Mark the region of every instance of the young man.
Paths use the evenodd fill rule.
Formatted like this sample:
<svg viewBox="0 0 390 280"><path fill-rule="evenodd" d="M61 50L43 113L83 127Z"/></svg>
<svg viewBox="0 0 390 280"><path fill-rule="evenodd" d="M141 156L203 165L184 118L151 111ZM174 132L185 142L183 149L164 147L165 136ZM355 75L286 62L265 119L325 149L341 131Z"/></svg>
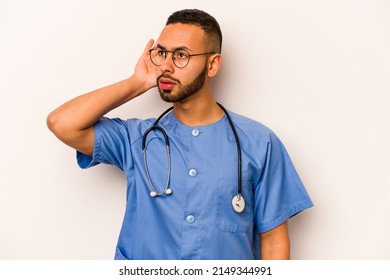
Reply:
<svg viewBox="0 0 390 280"><path fill-rule="evenodd" d="M132 74L128 79L75 98L56 109L48 117L47 122L50 129L60 140L77 150L78 162L83 169L101 163L114 164L125 172L128 186L126 211L115 255L117 259L288 259L290 249L287 224L288 218L313 205L310 200L283 146L273 132L259 123L228 111L217 104L212 94L211 81L219 72L222 61L221 53L222 35L217 21L211 15L199 10L182 10L172 14L156 42L150 39ZM135 119L124 120L103 118L106 113L157 86L162 99L173 104L173 109L154 124L156 119L139 120Z"/></svg>

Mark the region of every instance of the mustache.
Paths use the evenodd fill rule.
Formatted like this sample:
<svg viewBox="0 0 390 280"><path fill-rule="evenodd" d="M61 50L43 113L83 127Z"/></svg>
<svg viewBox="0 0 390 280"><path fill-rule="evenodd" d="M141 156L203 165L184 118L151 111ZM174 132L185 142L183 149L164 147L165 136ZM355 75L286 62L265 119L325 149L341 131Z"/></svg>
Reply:
<svg viewBox="0 0 390 280"><path fill-rule="evenodd" d="M170 79L173 81L179 83L177 84L181 84L180 81L181 80L179 80L176 78L175 78L168 74L164 73L162 74L159 76L158 76L157 80L158 82L161 78L165 78Z"/></svg>

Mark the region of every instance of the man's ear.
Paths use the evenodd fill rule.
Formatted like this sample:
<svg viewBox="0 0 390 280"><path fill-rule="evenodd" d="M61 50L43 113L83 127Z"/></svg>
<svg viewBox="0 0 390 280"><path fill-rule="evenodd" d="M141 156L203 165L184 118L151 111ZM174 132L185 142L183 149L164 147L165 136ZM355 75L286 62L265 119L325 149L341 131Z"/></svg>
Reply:
<svg viewBox="0 0 390 280"><path fill-rule="evenodd" d="M222 62L222 58L221 54L215 54L210 56L208 64L208 71L207 73L210 78L216 76L219 71L221 67Z"/></svg>

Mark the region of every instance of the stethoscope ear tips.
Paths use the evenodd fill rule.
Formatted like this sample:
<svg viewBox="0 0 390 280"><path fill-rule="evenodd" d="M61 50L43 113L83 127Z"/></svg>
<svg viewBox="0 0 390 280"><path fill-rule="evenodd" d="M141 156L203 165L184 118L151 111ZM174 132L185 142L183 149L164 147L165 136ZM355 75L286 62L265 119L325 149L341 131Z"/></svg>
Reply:
<svg viewBox="0 0 390 280"><path fill-rule="evenodd" d="M153 191L150 192L150 196L153 197L159 196L164 194L168 195L172 194L172 190L169 188L167 189L162 193L158 194L157 192Z"/></svg>
<svg viewBox="0 0 390 280"><path fill-rule="evenodd" d="M157 195L158 194L154 191L150 192L150 194L151 197L156 197Z"/></svg>

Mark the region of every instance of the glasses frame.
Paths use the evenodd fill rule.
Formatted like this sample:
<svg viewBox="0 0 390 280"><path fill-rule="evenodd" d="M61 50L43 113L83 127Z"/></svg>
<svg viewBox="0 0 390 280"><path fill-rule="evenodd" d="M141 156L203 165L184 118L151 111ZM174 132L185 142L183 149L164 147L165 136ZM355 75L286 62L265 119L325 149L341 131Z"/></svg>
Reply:
<svg viewBox="0 0 390 280"><path fill-rule="evenodd" d="M164 61L165 61L168 55L168 53L172 53L172 59L173 63L176 67L181 69L186 67L189 64L191 57L195 56L208 55L216 54L216 52L199 53L197 54L190 54L187 50L183 49L177 49L172 51L161 49L163 48L153 48L149 50L149 54L151 62L156 66L160 66L163 64L157 64L153 61L152 56L152 52L159 49L165 52L165 56ZM187 53L188 53L188 59L187 63L183 66L179 66L175 63L175 59L173 54L178 51L183 51Z"/></svg>

